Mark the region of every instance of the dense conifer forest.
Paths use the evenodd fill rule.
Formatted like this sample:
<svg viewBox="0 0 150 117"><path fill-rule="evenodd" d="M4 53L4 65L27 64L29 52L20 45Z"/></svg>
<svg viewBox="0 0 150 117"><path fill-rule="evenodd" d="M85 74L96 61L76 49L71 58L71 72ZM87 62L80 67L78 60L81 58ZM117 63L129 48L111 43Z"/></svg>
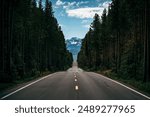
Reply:
<svg viewBox="0 0 150 117"><path fill-rule="evenodd" d="M63 70L71 66L72 62L72 54L67 51L64 36L62 31L54 15L51 2L48 0L45 1L45 6L42 6L42 0L38 0L38 6L36 0L0 0L0 57L0 82L11 82L18 79L23 79L35 76L44 72L48 71L52 72L53 71Z"/></svg>
<svg viewBox="0 0 150 117"><path fill-rule="evenodd" d="M87 33L83 41L81 50L78 56L78 63L81 68L87 69L95 71L100 70L108 70L116 74L120 77L124 79L133 79L137 81L148 82L150 81L150 44L150 0L112 0L112 2L109 6L109 8L104 10L101 17L97 14L95 15L94 20L91 25L91 27Z"/></svg>

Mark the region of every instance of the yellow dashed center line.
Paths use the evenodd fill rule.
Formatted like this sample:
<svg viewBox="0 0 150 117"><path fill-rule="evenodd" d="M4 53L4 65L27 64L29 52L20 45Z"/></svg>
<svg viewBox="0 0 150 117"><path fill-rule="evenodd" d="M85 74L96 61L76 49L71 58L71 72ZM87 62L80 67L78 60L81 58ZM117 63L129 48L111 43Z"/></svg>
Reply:
<svg viewBox="0 0 150 117"><path fill-rule="evenodd" d="M77 82L78 81L77 78L76 73L74 73L74 79L75 77L74 81ZM75 85L75 90L78 91L79 90L79 86L77 85Z"/></svg>

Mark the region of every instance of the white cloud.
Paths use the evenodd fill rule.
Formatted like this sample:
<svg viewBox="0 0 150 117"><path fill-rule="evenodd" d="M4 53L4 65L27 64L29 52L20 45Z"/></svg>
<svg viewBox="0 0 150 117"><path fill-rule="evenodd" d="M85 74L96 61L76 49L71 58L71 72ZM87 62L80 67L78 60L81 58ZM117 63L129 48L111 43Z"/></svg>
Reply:
<svg viewBox="0 0 150 117"><path fill-rule="evenodd" d="M74 2L68 2L68 5L71 6L75 5L76 4L75 0Z"/></svg>
<svg viewBox="0 0 150 117"><path fill-rule="evenodd" d="M69 7L66 5L62 7L65 9L67 9Z"/></svg>
<svg viewBox="0 0 150 117"><path fill-rule="evenodd" d="M93 18L96 13L100 15L102 15L104 8L102 7L96 7L90 8L91 7L87 8L81 8L70 10L66 10L66 11L68 15L68 16L73 17L84 19L85 18Z"/></svg>
<svg viewBox="0 0 150 117"><path fill-rule="evenodd" d="M70 9L70 7L65 7L64 5L64 8L66 8L66 13L67 13L69 17L74 17L83 19L88 18L93 18L96 13L100 15L101 16L103 12L104 8L108 8L108 7L111 3L109 0L100 4L99 5L98 7L86 7L82 8ZM77 2L72 5L75 5L76 3L76 6L80 6L79 5L88 3L88 1L80 1L82 2ZM102 0L97 0L100 1Z"/></svg>
<svg viewBox="0 0 150 117"><path fill-rule="evenodd" d="M63 4L63 8L66 9L70 9L80 7L80 5L86 4L90 2L88 1L82 1L78 2L74 1L72 2L66 2Z"/></svg>
<svg viewBox="0 0 150 117"><path fill-rule="evenodd" d="M66 3L60 0L57 0L56 3L57 6L60 6L65 4Z"/></svg>
<svg viewBox="0 0 150 117"><path fill-rule="evenodd" d="M105 2L101 4L99 4L99 7L108 8L109 6L112 2L108 1Z"/></svg>
<svg viewBox="0 0 150 117"><path fill-rule="evenodd" d="M82 2L77 2L76 6L77 4L78 8L80 5L89 3L89 1L80 1Z"/></svg>
<svg viewBox="0 0 150 117"><path fill-rule="evenodd" d="M58 25L62 28L63 28L67 27L63 24L60 24Z"/></svg>
<svg viewBox="0 0 150 117"><path fill-rule="evenodd" d="M73 2L68 2L62 7L65 9L69 9L77 4L76 3L75 1Z"/></svg>
<svg viewBox="0 0 150 117"><path fill-rule="evenodd" d="M43 0L42 2L42 8L46 7L45 6L45 2ZM37 7L39 7L39 1L36 1Z"/></svg>

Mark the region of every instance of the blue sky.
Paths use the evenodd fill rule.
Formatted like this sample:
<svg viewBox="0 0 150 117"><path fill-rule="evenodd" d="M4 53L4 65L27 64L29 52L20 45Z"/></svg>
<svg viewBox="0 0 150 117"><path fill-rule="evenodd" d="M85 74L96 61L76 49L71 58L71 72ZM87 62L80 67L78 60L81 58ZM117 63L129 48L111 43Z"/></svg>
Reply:
<svg viewBox="0 0 150 117"><path fill-rule="evenodd" d="M70 39L71 37L75 37L84 38L85 35L89 29L90 25L93 20L93 17L95 13L98 13L100 16L102 13L103 9L108 7L108 6L111 1L112 0L51 0L52 4L53 4L53 8L54 14L57 19L59 23L62 28L62 30L65 36L65 39Z"/></svg>

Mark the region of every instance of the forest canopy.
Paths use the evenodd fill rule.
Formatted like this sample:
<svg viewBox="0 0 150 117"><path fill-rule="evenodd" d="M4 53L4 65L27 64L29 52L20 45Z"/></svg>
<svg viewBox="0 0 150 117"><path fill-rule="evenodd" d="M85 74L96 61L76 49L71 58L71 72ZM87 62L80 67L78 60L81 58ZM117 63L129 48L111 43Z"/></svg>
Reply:
<svg viewBox="0 0 150 117"><path fill-rule="evenodd" d="M42 0L38 0L38 8L36 0L10 0L12 1L4 0L0 0L0 32L1 30L0 39L0 82L9 82L13 81L17 79L21 79L34 76L46 71L54 71L63 70L71 66L72 62L72 54L67 50L63 33L58 23L56 18L54 16L52 7L52 3L48 0L45 1L45 6L42 6Z"/></svg>
<svg viewBox="0 0 150 117"><path fill-rule="evenodd" d="M87 33L83 41L80 53L78 55L78 60L79 66L85 69L94 70L111 70L112 72L125 79L133 79L142 81L146 82L150 81L150 64L149 60L150 60L149 56L150 52L150 0L112 0L112 2L109 6L108 10L105 9L101 17L97 14L95 14L94 21L92 22L91 27Z"/></svg>

